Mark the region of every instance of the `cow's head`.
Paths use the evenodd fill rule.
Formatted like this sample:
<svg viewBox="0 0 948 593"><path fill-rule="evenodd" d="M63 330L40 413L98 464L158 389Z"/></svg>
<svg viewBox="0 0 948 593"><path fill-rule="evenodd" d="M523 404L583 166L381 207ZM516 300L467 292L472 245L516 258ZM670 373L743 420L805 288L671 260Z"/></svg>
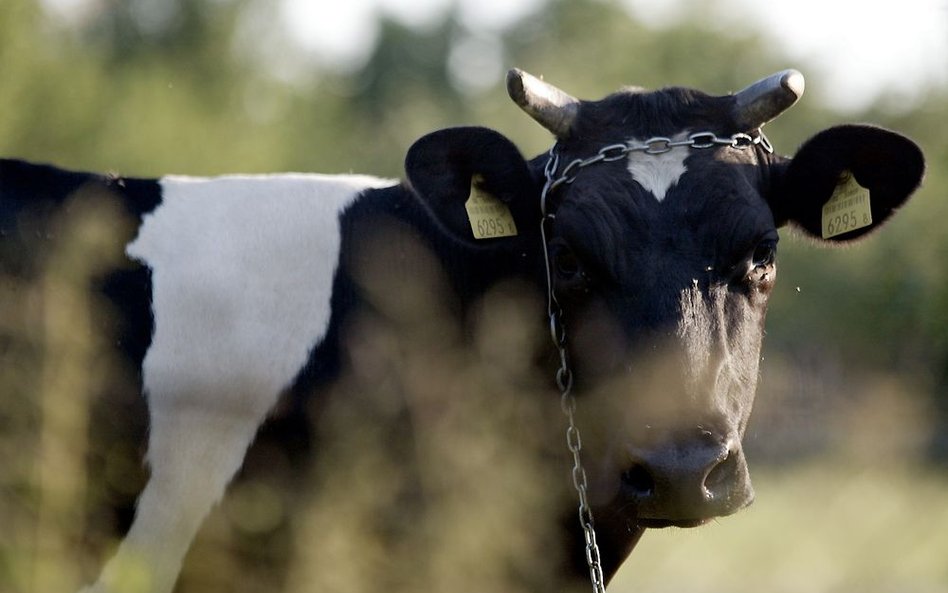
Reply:
<svg viewBox="0 0 948 593"><path fill-rule="evenodd" d="M781 72L732 95L712 96L691 89L671 88L653 92L627 88L598 101L583 101L516 69L508 77L508 91L517 104L556 136L556 168L547 166L552 156L543 154L532 162L534 184L524 183L519 154L498 139L485 151L486 182L512 206L520 227L539 227L538 182L553 186L545 197L554 295L562 307L575 378L586 466L597 525L630 542L636 527L691 526L737 511L752 502L753 492L741 444L755 395L766 308L776 277L777 227L790 224L830 246L860 238L882 225L919 185L924 168L922 155L915 143L893 132L865 125L832 127L811 138L791 159L772 154L760 128L798 100L803 91L803 77L796 71ZM456 193L463 202L473 169L466 168ZM843 191L868 192L868 197L838 196ZM441 207L441 218L462 217L455 204L455 215ZM833 212L824 217L824 206L832 199ZM453 225L463 234L466 220ZM437 184L421 181L421 191Z"/></svg>

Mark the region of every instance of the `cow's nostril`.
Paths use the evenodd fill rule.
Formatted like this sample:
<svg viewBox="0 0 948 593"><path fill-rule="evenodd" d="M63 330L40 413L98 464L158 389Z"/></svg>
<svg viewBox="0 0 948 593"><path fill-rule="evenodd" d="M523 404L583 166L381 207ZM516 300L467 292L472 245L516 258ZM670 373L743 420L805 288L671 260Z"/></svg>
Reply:
<svg viewBox="0 0 948 593"><path fill-rule="evenodd" d="M653 494L655 485L652 477L649 471L642 464L635 464L623 473L622 478L623 483L632 495L639 497L645 497Z"/></svg>
<svg viewBox="0 0 948 593"><path fill-rule="evenodd" d="M728 486L738 472L739 456L728 450L724 454L722 459L710 470L705 478L704 483L705 489L713 496L728 488Z"/></svg>

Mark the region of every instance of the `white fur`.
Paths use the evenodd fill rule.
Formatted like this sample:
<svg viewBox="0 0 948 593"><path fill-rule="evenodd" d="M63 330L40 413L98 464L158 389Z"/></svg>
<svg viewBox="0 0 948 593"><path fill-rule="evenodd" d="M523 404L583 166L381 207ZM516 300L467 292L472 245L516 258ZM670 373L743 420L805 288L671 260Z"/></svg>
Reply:
<svg viewBox="0 0 948 593"><path fill-rule="evenodd" d="M363 188L389 183L370 178L317 176L265 176L198 179L172 177L162 180L162 205L145 220L136 239L127 248L127 253L151 267L156 330L143 366L145 386L152 404L159 398L200 395L224 381L245 387L227 394L228 408L260 408L260 392L273 393L286 386L305 361L310 349L322 336L328 323L332 280L337 265L340 242L339 214Z"/></svg>
<svg viewBox="0 0 948 593"><path fill-rule="evenodd" d="M340 251L340 214L366 188L393 185L392 181L353 176L281 175L273 176L236 176L207 179L172 177L162 179L162 204L144 220L136 239L127 246L127 253L152 269L155 333L142 367L150 418L148 457L152 475L139 501L136 517L128 535L90 592L126 591L128 575L144 565L152 593L168 593L173 586L183 558L199 526L241 464L259 425L307 360L310 350L323 339L330 320L330 296Z"/></svg>
<svg viewBox="0 0 948 593"><path fill-rule="evenodd" d="M667 193L680 179L687 171L684 161L689 156L689 149L685 147L676 147L665 153L659 154L650 154L640 151L629 152L627 167L634 179L646 190L652 193L659 202L663 201ZM631 139L630 144L644 144L641 140ZM680 134L672 140L682 140L686 134Z"/></svg>

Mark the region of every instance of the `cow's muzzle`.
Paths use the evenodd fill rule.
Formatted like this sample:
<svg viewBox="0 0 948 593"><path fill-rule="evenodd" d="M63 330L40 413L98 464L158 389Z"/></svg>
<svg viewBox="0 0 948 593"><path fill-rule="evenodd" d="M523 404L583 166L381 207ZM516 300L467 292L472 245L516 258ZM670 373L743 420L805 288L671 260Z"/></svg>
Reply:
<svg viewBox="0 0 948 593"><path fill-rule="evenodd" d="M628 448L627 465L621 476L620 495L624 507L635 509L635 522L644 527L691 527L700 525L714 518L734 513L750 504L754 496L743 451L737 437L718 438L710 432L701 430L699 436L684 440L679 438L660 446L632 446Z"/></svg>

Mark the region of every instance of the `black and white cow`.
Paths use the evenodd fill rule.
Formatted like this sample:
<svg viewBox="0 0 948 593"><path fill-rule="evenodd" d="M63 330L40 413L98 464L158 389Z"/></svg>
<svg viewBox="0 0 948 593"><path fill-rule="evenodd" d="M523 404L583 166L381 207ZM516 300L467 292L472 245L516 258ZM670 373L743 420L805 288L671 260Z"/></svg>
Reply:
<svg viewBox="0 0 948 593"><path fill-rule="evenodd" d="M170 592L194 535L239 468L258 430L279 400L318 392L338 373L347 317L359 301L350 258L380 225L395 220L435 253L463 310L501 280L522 279L548 295L545 253L549 253L549 277L565 326L578 403L590 419L581 429L603 435L603 445L583 450L605 577L608 581L646 527L693 526L737 511L752 502L753 494L741 444L755 392L767 299L776 277L777 228L788 223L832 245L860 238L886 221L919 185L924 167L920 148L905 137L876 127L850 125L825 129L803 145L792 159L773 155L759 128L799 99L804 82L795 70L777 74L733 95L713 96L689 89L625 89L598 101L581 101L516 69L507 77L511 98L557 137L554 151L528 162L502 134L480 127L445 129L423 137L407 152L407 182L356 176L284 175L140 180L75 173L14 160L0 160L0 218L3 266L16 268L17 246L28 244L15 222L48 219L80 188L100 187L116 195L137 226L124 251L133 264L101 284L124 313L121 347L139 365L149 416L147 463L151 472L127 536L90 591L110 592L124 567L142 561L150 568L154 593ZM465 207L474 185L498 213L479 237ZM583 542L579 529L563 542L577 562L568 578L586 578Z"/></svg>

